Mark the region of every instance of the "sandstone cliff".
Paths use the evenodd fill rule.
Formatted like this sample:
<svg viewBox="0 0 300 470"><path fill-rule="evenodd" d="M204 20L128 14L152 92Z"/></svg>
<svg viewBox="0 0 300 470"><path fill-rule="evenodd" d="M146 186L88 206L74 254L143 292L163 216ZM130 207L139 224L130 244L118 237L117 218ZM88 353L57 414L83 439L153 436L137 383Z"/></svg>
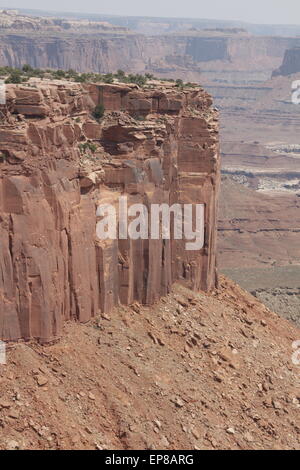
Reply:
<svg viewBox="0 0 300 470"><path fill-rule="evenodd" d="M177 280L194 289L210 290L216 283L215 262L216 208L219 180L218 120L210 97L201 89L178 89L164 85L141 90L136 86L108 85L83 85L66 82L34 82L29 86L8 85L7 90L7 105L1 107L0 144L1 163L0 198L0 228L1 234L0 257L0 339L9 340L36 338L46 343L60 336L64 320L75 319L84 322L101 312L109 312L117 303L131 304L135 301L150 304L169 292L172 283ZM206 223L205 246L200 252L186 251L182 241L155 240L117 241L100 241L96 239L96 205L102 202L115 204L121 194L128 196L129 202L142 202L148 206L152 203L204 203ZM106 111L100 123L91 116L96 104L103 104Z"/></svg>
<svg viewBox="0 0 300 470"><path fill-rule="evenodd" d="M300 47L298 46L299 47L294 47L286 50L281 66L273 72L273 77L280 76L278 75L286 76L300 72Z"/></svg>
<svg viewBox="0 0 300 470"><path fill-rule="evenodd" d="M7 34L2 32L0 46L0 65L6 65L20 68L26 63L36 68L68 69L84 72L90 71L102 73L107 73L121 68L127 71L136 71L143 70L145 66L142 56L142 37L134 34L121 34L109 33L93 35L65 33L66 34L40 32L24 33L17 31Z"/></svg>

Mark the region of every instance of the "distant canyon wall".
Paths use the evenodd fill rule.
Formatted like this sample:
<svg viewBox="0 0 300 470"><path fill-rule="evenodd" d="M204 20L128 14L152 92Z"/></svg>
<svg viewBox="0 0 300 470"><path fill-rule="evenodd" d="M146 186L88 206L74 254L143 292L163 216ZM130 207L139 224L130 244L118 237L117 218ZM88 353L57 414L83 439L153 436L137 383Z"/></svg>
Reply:
<svg viewBox="0 0 300 470"><path fill-rule="evenodd" d="M273 72L273 77L280 76L286 76L300 72L300 47L298 46L299 47L294 47L286 50L281 66Z"/></svg>
<svg viewBox="0 0 300 470"><path fill-rule="evenodd" d="M61 35L19 34L11 34L7 35L2 35L0 42L0 66L22 67L26 63L33 67L47 69L47 68L68 70L73 69L80 72L89 72L106 73L121 68L132 71L144 68L144 64L142 52L143 48L143 38L137 35L129 35L125 37L120 36L100 35L96 37L87 37L83 35L61 37Z"/></svg>
<svg viewBox="0 0 300 470"><path fill-rule="evenodd" d="M155 36L146 36L131 33L125 34L73 34L48 33L43 35L38 32L14 33L6 33L2 31L0 45L0 65L19 67L26 63L39 68L67 69L71 68L82 72L92 71L102 73L115 72L118 68L130 72L140 72L151 71L160 76L186 77L186 72L190 72L190 78L200 79L201 76L214 79L222 78L222 74L227 74L240 72L247 72L250 78L255 73L264 72L263 80L269 78L273 70L281 64L286 50L300 44L300 38L255 37L242 33L232 34L210 33Z"/></svg>

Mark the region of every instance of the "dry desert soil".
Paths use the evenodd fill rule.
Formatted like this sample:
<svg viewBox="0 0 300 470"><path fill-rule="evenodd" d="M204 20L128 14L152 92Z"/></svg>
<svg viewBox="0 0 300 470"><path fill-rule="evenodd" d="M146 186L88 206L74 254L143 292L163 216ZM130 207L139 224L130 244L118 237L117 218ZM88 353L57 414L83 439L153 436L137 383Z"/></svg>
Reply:
<svg viewBox="0 0 300 470"><path fill-rule="evenodd" d="M7 365L0 368L0 449L237 449L300 449L299 394L299 366L292 364L293 342L300 338L299 329L270 311L233 282L221 277L220 287L210 294L194 293L178 285L174 285L172 293L151 307L135 305L115 309L110 316L104 315L87 324L67 323L61 342L42 347L34 342L12 344L8 352Z"/></svg>

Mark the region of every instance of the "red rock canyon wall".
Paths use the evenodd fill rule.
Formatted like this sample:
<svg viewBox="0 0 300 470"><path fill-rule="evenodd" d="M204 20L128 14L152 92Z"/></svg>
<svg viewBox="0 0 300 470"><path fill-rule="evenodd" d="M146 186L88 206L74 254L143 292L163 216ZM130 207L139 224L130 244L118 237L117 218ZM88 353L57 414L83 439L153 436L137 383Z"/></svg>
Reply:
<svg viewBox="0 0 300 470"><path fill-rule="evenodd" d="M209 95L200 88L181 91L173 87L157 85L154 89L139 90L136 86L108 85L84 85L67 82L56 83L43 81L29 86L7 85L7 103L0 110L0 338L6 340L28 339L35 338L43 342L52 341L61 335L64 321L72 319L85 322L101 312L108 312L119 303L130 304L136 301L150 305L168 293L173 282L178 280L195 289L211 290L216 284L216 209L219 184L218 117ZM152 203L204 203L206 220L205 245L201 251L185 251L184 241L160 240L115 240L99 241L96 237L96 204L107 202L117 204L119 195L128 195L129 204L140 201L148 206ZM95 105L100 103L105 105L105 116L98 123L92 116Z"/></svg>

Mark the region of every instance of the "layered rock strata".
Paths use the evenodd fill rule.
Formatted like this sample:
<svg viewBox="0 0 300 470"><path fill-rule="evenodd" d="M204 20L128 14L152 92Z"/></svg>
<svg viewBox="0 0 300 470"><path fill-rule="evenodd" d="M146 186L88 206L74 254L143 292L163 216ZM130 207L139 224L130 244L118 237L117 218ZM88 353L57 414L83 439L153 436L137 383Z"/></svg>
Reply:
<svg viewBox="0 0 300 470"><path fill-rule="evenodd" d="M28 85L7 85L7 103L1 107L0 116L0 339L11 340L36 338L43 342L52 341L61 335L64 321L72 319L85 322L101 312L109 312L117 303L130 304L136 302L151 304L168 293L173 282L177 280L194 289L210 290L216 283L216 205L219 182L218 117L209 95L200 88L187 88L182 91L170 85L152 84L151 88L142 90L133 85L87 85L64 82L35 81ZM117 207L120 195L128 196L128 204L139 202L149 207L153 203L205 203L205 245L201 251L185 251L185 240L99 240L96 236L96 209L99 204L109 203ZM94 109L99 104L105 107L104 116L98 121L93 116Z"/></svg>

